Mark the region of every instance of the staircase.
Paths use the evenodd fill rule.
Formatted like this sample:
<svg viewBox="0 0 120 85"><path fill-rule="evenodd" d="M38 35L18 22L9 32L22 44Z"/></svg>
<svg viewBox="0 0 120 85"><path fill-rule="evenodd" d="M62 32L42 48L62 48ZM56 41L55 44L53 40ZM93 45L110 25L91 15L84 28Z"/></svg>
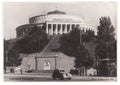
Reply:
<svg viewBox="0 0 120 85"><path fill-rule="evenodd" d="M58 50L60 45L59 42L60 35L57 35L53 37L53 38L44 49L43 52L44 53L55 53L57 50L57 48Z"/></svg>

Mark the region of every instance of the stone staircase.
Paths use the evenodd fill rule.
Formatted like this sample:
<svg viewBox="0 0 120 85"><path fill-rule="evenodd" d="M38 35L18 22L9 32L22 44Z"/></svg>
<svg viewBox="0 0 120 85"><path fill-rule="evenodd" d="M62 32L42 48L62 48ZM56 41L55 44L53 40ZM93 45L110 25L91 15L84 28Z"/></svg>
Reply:
<svg viewBox="0 0 120 85"><path fill-rule="evenodd" d="M57 50L57 48L58 50L60 45L59 42L60 35L57 35L53 37L53 38L48 44L43 51L43 53L55 53Z"/></svg>

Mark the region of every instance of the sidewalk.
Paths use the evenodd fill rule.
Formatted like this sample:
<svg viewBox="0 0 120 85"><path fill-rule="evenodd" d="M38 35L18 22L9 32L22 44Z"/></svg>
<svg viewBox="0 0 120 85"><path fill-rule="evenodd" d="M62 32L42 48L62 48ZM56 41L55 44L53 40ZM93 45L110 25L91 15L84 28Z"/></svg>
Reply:
<svg viewBox="0 0 120 85"><path fill-rule="evenodd" d="M72 78L73 81L117 81L117 78L115 77L99 77L87 76L83 76L73 75ZM39 73L34 74L36 73L32 74L28 73L26 74L21 74L23 75L19 74L4 74L4 77L11 78L22 78L20 77L25 78L30 78L37 79L42 78L51 79L51 75L53 74L41 74L43 73L39 74L41 73L37 74Z"/></svg>
<svg viewBox="0 0 120 85"><path fill-rule="evenodd" d="M84 80L93 81L91 80L96 81L117 81L117 78L115 77L104 77L92 76L81 76L73 75L72 79L77 79Z"/></svg>

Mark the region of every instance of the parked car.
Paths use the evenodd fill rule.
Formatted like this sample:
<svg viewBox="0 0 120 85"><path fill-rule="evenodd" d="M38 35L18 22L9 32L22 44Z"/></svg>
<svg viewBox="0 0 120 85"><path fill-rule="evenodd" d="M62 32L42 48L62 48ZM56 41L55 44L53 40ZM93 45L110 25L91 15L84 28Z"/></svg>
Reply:
<svg viewBox="0 0 120 85"><path fill-rule="evenodd" d="M62 79L60 80L69 79L69 81L72 77L72 75L70 73L66 72L61 72L57 69L53 71L52 77L54 80L57 79Z"/></svg>

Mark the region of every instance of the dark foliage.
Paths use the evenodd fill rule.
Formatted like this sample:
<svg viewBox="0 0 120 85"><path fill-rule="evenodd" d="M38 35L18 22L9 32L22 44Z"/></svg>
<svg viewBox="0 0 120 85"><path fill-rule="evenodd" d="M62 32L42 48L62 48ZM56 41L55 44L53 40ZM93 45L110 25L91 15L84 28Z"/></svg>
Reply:
<svg viewBox="0 0 120 85"><path fill-rule="evenodd" d="M8 47L8 41L6 40L4 40L4 68L7 64L7 59Z"/></svg>
<svg viewBox="0 0 120 85"><path fill-rule="evenodd" d="M71 69L70 72L72 74L74 74L78 75L79 73L80 72L76 69Z"/></svg>
<svg viewBox="0 0 120 85"><path fill-rule="evenodd" d="M78 28L74 28L70 33L62 35L60 38L60 50L64 53L70 56L76 57L75 58L75 66L76 68L80 68L81 66L85 66L86 67L92 65L93 65L93 59L94 58L90 57L90 55L88 51L84 46L81 42L80 44L80 30Z"/></svg>
<svg viewBox="0 0 120 85"><path fill-rule="evenodd" d="M109 59L113 60L112 59L116 60L116 49L117 51L116 46L116 41L114 37L115 34L114 31L115 28L113 26L111 22L110 17L101 17L100 20L100 25L98 27L98 31L96 39L97 37L97 44L98 44L95 51L96 55L97 56L99 60L104 59ZM99 74L101 75L105 75L103 76L108 75L109 75L110 71L109 73L109 67L107 62L109 61L101 61L99 64L98 68L100 68L99 70Z"/></svg>
<svg viewBox="0 0 120 85"><path fill-rule="evenodd" d="M109 56L111 59L115 59L116 61L117 57L117 41L116 40L109 46L108 50L109 54Z"/></svg>
<svg viewBox="0 0 120 85"><path fill-rule="evenodd" d="M17 42L15 44L14 49L20 50L19 51L19 53L23 53L27 54L37 52L43 51L42 50L47 44L49 40L48 41L48 37L46 33L44 32L46 31L44 31L40 28L36 26L37 27L33 27L29 33L19 40L17 40Z"/></svg>
<svg viewBox="0 0 120 85"><path fill-rule="evenodd" d="M86 30L86 32L83 31L82 38L83 42L88 42L96 40L95 39L95 35L94 31L90 30Z"/></svg>
<svg viewBox="0 0 120 85"><path fill-rule="evenodd" d="M98 46L96 47L96 51L97 57L98 55L100 59L104 59L109 57L111 57L107 55L110 55L111 51L110 53L111 50L114 54L114 58L116 53L115 50L116 52L116 42L114 37L115 33L114 35L114 29L113 25L112 25L109 17L101 17L100 20L100 26L98 26L98 30L97 39Z"/></svg>
<svg viewBox="0 0 120 85"><path fill-rule="evenodd" d="M21 60L22 60L19 56L19 54L17 50L13 49L11 49L8 53L8 59L7 66L19 66L21 64Z"/></svg>
<svg viewBox="0 0 120 85"><path fill-rule="evenodd" d="M31 29L28 34L27 34L23 37L17 40L14 45L12 49L8 51L7 57L8 55L8 60L7 65L12 66L17 66L21 64L21 59L19 55L21 53L28 54L36 52L38 52L42 51L42 50L47 44L49 40L48 41L48 37L44 30L43 30L40 28L36 26L32 28Z"/></svg>

